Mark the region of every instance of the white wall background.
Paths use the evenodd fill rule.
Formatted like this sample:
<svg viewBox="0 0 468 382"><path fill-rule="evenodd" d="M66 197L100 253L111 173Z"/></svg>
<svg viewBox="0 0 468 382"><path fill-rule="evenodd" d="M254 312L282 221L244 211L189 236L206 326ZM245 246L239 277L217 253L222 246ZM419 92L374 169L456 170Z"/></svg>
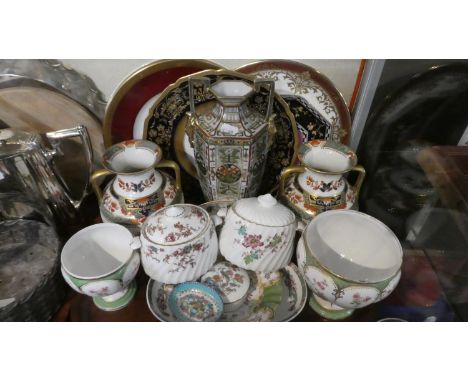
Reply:
<svg viewBox="0 0 468 382"><path fill-rule="evenodd" d="M93 79L98 87L109 100L113 92L123 79L142 65L153 60L149 59L98 59L94 60L86 59L61 59L63 63L75 69L84 73ZM348 104L353 91L359 67L360 60L318 60L307 59L303 60L296 60L311 66L321 72L332 80L337 88L343 95ZM240 66L258 60L254 59L213 59L211 60L229 69L234 69Z"/></svg>

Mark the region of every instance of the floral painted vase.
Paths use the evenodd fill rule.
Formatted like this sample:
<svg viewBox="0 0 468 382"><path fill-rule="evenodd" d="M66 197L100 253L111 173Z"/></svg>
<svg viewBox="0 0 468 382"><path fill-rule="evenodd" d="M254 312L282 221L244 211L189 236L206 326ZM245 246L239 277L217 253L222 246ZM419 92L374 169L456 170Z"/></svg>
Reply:
<svg viewBox="0 0 468 382"><path fill-rule="evenodd" d="M305 248L303 239L301 238L297 247L297 257L299 269L305 279L307 284L312 292L309 303L313 310L322 316L329 319L343 319L351 315L355 309L364 307L384 299L394 290L400 280L401 272L399 269L394 276L380 282L364 283L350 280L340 277L323 267L315 257L307 253Z"/></svg>
<svg viewBox="0 0 468 382"><path fill-rule="evenodd" d="M218 242L214 224L211 218L205 210L198 206L187 204L176 204L159 210L148 217L142 227L140 237L142 244L141 254L143 267L148 276L162 283L173 284L196 280L210 269L215 262L218 252Z"/></svg>
<svg viewBox="0 0 468 382"><path fill-rule="evenodd" d="M289 264L294 250L294 238L297 226L296 219L294 213L286 207L278 203L272 195L268 194L253 198L242 199L235 202L228 211L220 236L219 245L221 254L232 263L242 268L259 272L274 272Z"/></svg>
<svg viewBox="0 0 468 382"><path fill-rule="evenodd" d="M234 199L256 195L262 180L269 148L273 140L274 131L273 117L271 113L274 97L274 81L256 79L252 84L242 80L220 80L213 84L205 77L200 78L192 77L189 81L190 106L189 119L186 130L190 142L194 149L197 172L203 193L207 200ZM203 113L195 110L195 97L200 96L194 92L194 82L205 84L202 91L211 93L215 97L215 101L206 106ZM248 100L263 87L268 89L268 105L266 115L263 115L250 105Z"/></svg>
<svg viewBox="0 0 468 382"><path fill-rule="evenodd" d="M87 227L74 235L69 239L62 250L61 257L61 268L62 276L70 287L77 292L92 297L96 306L102 310L113 311L125 307L134 298L137 288L134 280L140 265L140 256L138 252L140 244L138 238L134 238L128 230L120 225L109 223L102 223Z"/></svg>
<svg viewBox="0 0 468 382"><path fill-rule="evenodd" d="M184 201L180 181L180 168L174 161L162 160L162 152L159 146L149 141L141 140L128 140L109 147L104 154L103 159L104 169L96 171L91 178L93 187L100 203L100 211L103 221L119 223L130 227L134 226L137 231L145 219L153 212L165 206ZM108 184L103 193L97 182L98 178L111 174L115 174L115 178ZM177 176L175 180L167 174L154 169L157 168L172 168Z"/></svg>
<svg viewBox="0 0 468 382"><path fill-rule="evenodd" d="M219 320L223 313L223 303L221 298L215 290L203 284L196 282L189 282L180 284L174 287L168 298L168 306L178 321L184 321L209 322Z"/></svg>
<svg viewBox="0 0 468 382"><path fill-rule="evenodd" d="M237 310L243 303L247 295L250 284L250 278L247 271L232 264L226 261L215 264L207 273L202 276L201 281L204 284L209 286L218 292L222 299L224 304L224 312L231 312Z"/></svg>
<svg viewBox="0 0 468 382"><path fill-rule="evenodd" d="M297 216L305 220L309 220L321 212L336 209L355 209L359 191L365 176L364 167L357 165L357 156L349 147L333 141L317 140L312 140L301 145L299 153L300 166L291 166L284 169L281 176L279 193L281 201L291 208ZM351 187L343 176L350 171L358 171L359 175L355 184Z"/></svg>

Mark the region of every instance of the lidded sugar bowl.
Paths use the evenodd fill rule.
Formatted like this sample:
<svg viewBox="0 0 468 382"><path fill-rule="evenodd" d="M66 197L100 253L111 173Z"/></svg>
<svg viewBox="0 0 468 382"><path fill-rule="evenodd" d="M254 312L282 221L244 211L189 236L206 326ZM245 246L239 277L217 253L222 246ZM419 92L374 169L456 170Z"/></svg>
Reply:
<svg viewBox="0 0 468 382"><path fill-rule="evenodd" d="M189 204L176 204L158 210L147 218L142 227L140 237L142 245L141 254L143 267L148 276L157 281L168 284L175 284L196 280L210 269L215 262L218 252L218 242L214 224L208 213L201 207Z"/></svg>
<svg viewBox="0 0 468 382"><path fill-rule="evenodd" d="M279 270L289 264L294 250L294 240L297 224L294 213L286 207L282 205L269 193L258 197L242 199L235 202L228 211L220 236L219 246L221 254L232 263L242 268L259 272L271 272Z"/></svg>

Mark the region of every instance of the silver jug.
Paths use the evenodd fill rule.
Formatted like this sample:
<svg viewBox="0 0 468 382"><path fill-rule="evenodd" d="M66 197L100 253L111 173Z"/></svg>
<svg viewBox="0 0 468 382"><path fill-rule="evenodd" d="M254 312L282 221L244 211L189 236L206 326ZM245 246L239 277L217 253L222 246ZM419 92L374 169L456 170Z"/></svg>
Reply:
<svg viewBox="0 0 468 382"><path fill-rule="evenodd" d="M88 132L84 126L78 126L73 128L49 132L42 135L8 128L0 129L0 220L7 219L29 217L36 218L56 227L58 231L66 231L66 227L73 225L78 218L78 209L87 193L89 186L89 180L92 170L92 149ZM72 196L73 192L65 181L64 176L58 169L56 162L58 157L65 157L71 163L73 171L79 171L79 168L73 168L76 158L68 152L62 152L62 139L77 137L81 140L81 148L84 154L86 175L81 194L78 198Z"/></svg>

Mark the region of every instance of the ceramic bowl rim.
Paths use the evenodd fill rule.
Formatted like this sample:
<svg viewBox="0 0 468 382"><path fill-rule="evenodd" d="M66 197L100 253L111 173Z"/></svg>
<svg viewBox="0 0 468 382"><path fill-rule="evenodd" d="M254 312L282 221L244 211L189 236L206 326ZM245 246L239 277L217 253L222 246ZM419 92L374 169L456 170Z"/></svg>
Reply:
<svg viewBox="0 0 468 382"><path fill-rule="evenodd" d="M321 267L332 275L348 282L360 284L376 284L388 281L395 277L401 270L403 258L403 250L400 241L389 227L379 220L369 215L362 212L351 210L329 210L318 215L307 224L303 231L301 237L303 240L304 246L306 253L312 255ZM313 251L309 243L305 238L306 232L310 230L313 225L316 225L319 220L325 216L329 216L333 214L350 214L363 217L371 221L390 233L392 237L392 241L396 244L400 257L398 266L394 272L389 276L377 280L373 279L368 281L360 280L355 280L349 277L341 275L339 272L333 270L328 266L324 265L322 259L317 256L315 251ZM339 261L344 261L348 264L352 264L355 267L361 268L362 270L373 271L377 269L367 267L353 262L346 258L342 257L334 250L330 247L319 237L320 242L336 255L335 259Z"/></svg>
<svg viewBox="0 0 468 382"><path fill-rule="evenodd" d="M159 145L155 143L148 140L142 139L130 139L120 142L116 143L106 148L103 154L102 160L102 164L105 169L117 175L140 175L146 172L151 169L154 169L155 165L162 160L162 150ZM127 145L132 145L130 144L134 144L134 148L147 149L153 150L155 155L152 164L145 168L137 171L117 171L113 169L110 163L115 156L123 151ZM112 155L109 158L109 154L114 150L119 150Z"/></svg>
<svg viewBox="0 0 468 382"><path fill-rule="evenodd" d="M62 248L60 256L60 262L62 267L66 273L76 279L83 280L96 280L104 279L119 271L129 263L133 256L136 250L131 247L132 242L135 240L135 236L125 227L119 224L115 223L99 223L88 226L80 230L70 237ZM104 226L116 228L122 231L122 233L127 233L132 240L129 246L129 253L125 261L111 271L105 273L101 275L92 277L75 275L76 274L69 271L63 262L64 252L67 247L67 245L73 238L77 239L76 238L84 234L84 232L90 231L94 230L99 227L104 227Z"/></svg>
<svg viewBox="0 0 468 382"><path fill-rule="evenodd" d="M175 296L178 291L182 292L188 289L196 289L200 291L206 295L209 295L216 305L219 311L217 317L215 321L219 320L222 315L224 311L224 304L220 295L217 291L205 284L199 282L194 281L190 281L178 284L177 283L168 296L168 306L171 311L178 321L185 321L194 322L191 320L179 318L182 316L179 306L175 302ZM178 309L172 309L172 306L174 306Z"/></svg>
<svg viewBox="0 0 468 382"><path fill-rule="evenodd" d="M358 158L356 152L346 145L342 143L333 141L334 144L338 144L349 150L349 151L353 153L350 164L349 168L343 171L333 172L335 171L328 171L317 169L305 164L304 159L301 148L303 147L307 147L307 152L315 148L307 146L310 142L309 140L308 142L304 142L300 145L297 156L302 166L306 167L310 171L326 175L343 175L353 170L353 169L358 163ZM327 147L326 149L343 155L343 153L338 150L331 147ZM327 142L330 140L322 139L315 139L315 141ZM325 148L321 147L322 151Z"/></svg>

